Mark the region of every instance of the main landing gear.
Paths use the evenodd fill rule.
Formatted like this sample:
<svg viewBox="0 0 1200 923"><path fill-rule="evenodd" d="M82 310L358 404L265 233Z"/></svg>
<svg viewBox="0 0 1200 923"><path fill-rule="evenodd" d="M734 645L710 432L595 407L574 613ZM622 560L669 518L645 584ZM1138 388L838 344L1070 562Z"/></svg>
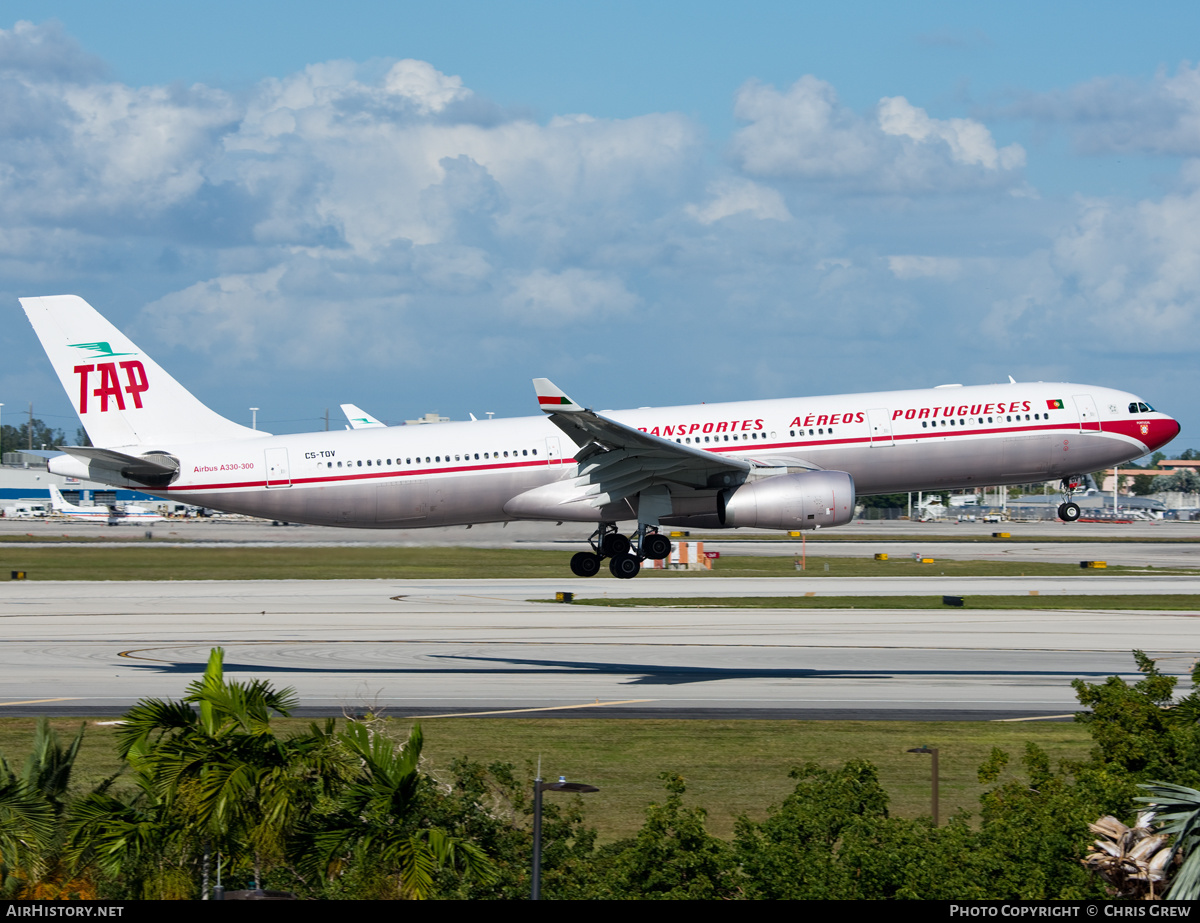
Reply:
<svg viewBox="0 0 1200 923"><path fill-rule="evenodd" d="M603 523L589 539L593 551L576 553L569 564L575 576L590 577L598 573L605 558L609 559L609 569L613 576L622 579L631 579L639 574L642 560L659 560L667 558L672 549L671 541L651 526L642 525L632 538L637 541L637 550L630 538L618 533L616 523Z"/></svg>
<svg viewBox="0 0 1200 923"><path fill-rule="evenodd" d="M1058 506L1057 512L1060 519L1065 522L1075 522L1081 517L1081 510L1080 505L1072 500L1073 493L1083 486L1083 480L1079 475L1062 479L1061 489L1064 502Z"/></svg>

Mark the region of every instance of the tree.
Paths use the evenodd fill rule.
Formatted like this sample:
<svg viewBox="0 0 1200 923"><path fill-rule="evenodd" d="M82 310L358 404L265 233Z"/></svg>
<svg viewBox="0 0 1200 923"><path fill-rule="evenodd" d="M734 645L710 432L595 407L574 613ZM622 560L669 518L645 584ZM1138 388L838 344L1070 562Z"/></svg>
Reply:
<svg viewBox="0 0 1200 923"><path fill-rule="evenodd" d="M1200 784L1200 693L1195 690L1177 702L1174 698L1176 679L1162 673L1153 660L1139 649L1132 653L1143 678L1131 685L1115 675L1096 685L1078 679L1072 683L1080 703L1089 710L1076 715L1076 720L1088 726L1095 744L1088 764L1076 768L1079 772L1094 777L1103 771L1113 778L1120 777L1131 798L1136 782L1154 778L1184 784ZM1200 667L1199 663L1192 673L1193 686L1200 686ZM1101 813L1112 813L1116 806Z"/></svg>
<svg viewBox="0 0 1200 923"><path fill-rule="evenodd" d="M183 701L145 700L129 711L118 734L119 750L137 776L141 797L132 801L90 799L76 816L75 841L79 855L93 854L114 864L124 855L135 859L166 843L172 845L181 868L199 859L207 872L207 859L213 853L234 865L243 860L253 867L254 879L261 887L264 869L285 864L288 841L312 812L317 801L349 773L348 761L334 744L333 721L283 740L274 733L270 723L272 714L287 715L297 703L292 689L276 691L264 681L232 682L223 677L223 649L213 649L203 677L190 685Z"/></svg>
<svg viewBox="0 0 1200 923"><path fill-rule="evenodd" d="M495 872L483 851L477 845L453 836L438 827L423 825L415 814L422 782L418 769L423 739L419 726L413 728L403 747L362 723L353 722L338 737L339 742L358 765L357 771L336 794L334 811L314 819L304 866L329 878L339 878L350 866L370 867L399 885L394 896L424 898L432 894L436 870L445 867L457 869L462 875L485 882L495 879Z"/></svg>
<svg viewBox="0 0 1200 923"><path fill-rule="evenodd" d="M635 838L600 851L586 896L593 898L696 900L727 899L739 896L741 883L734 854L727 844L706 832L704 809L684 807L682 797L686 789L684 779L677 774L666 772L659 774L669 795L664 803L649 805L645 822Z"/></svg>
<svg viewBox="0 0 1200 923"><path fill-rule="evenodd" d="M1154 812L1161 833L1175 838L1170 858L1180 857L1181 862L1166 897L1172 900L1200 900L1200 791L1187 787L1162 783L1154 783L1140 786L1149 794L1136 800L1147 804Z"/></svg>
<svg viewBox="0 0 1200 923"><path fill-rule="evenodd" d="M15 773L4 758L0 755L0 892L11 898L50 899L65 897L96 897L91 880L73 875L65 853L62 821L67 807L67 790L84 731L83 725L71 742L63 746L46 718L40 718L36 729L32 749L20 774Z"/></svg>
<svg viewBox="0 0 1200 923"><path fill-rule="evenodd" d="M48 449L65 443L65 433L60 429L52 429L39 419L33 418L31 435L31 425L29 420L16 427L6 424L0 427L0 441L5 452L33 449L39 450L45 445Z"/></svg>
<svg viewBox="0 0 1200 923"><path fill-rule="evenodd" d="M1200 472L1190 468L1180 468L1169 474L1157 476L1157 488L1162 491L1175 491L1183 493L1200 493Z"/></svg>

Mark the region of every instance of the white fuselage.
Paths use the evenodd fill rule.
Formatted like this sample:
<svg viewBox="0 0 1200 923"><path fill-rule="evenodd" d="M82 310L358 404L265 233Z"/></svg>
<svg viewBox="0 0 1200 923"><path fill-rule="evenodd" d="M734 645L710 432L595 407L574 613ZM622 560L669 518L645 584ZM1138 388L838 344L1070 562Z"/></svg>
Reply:
<svg viewBox="0 0 1200 923"><path fill-rule="evenodd" d="M1169 415L1147 410L1135 395L1100 387L1060 383L1018 383L628 410L603 413L608 418L674 442L767 465L813 467L850 472L859 495L1024 483L1090 472L1142 456L1173 438L1180 427ZM179 459L179 475L166 489L122 482L157 495L205 507L289 521L377 528L410 528L510 520L504 506L519 493L576 476L575 445L545 416L257 437L202 444L139 445L129 452L163 451ZM709 498L694 491L675 508L680 513L701 514ZM591 517L631 519L608 510Z"/></svg>

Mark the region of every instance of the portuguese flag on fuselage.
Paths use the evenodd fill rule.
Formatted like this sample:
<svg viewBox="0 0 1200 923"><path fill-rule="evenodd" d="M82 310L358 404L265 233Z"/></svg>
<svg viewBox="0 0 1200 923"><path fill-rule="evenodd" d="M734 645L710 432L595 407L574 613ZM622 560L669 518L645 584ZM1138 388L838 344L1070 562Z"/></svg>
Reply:
<svg viewBox="0 0 1200 923"><path fill-rule="evenodd" d="M1060 399L1046 400L1047 409L1064 409L1064 402Z"/></svg>

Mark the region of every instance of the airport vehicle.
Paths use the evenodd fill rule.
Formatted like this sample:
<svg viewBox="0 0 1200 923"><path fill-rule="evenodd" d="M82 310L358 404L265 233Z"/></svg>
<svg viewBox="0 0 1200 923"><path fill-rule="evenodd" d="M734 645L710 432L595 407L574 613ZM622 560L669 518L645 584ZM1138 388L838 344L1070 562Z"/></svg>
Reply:
<svg viewBox="0 0 1200 923"><path fill-rule="evenodd" d="M162 521L165 517L143 507L132 505L119 506L111 505L88 507L73 505L66 501L59 488L51 483L48 488L50 494L52 510L72 520L100 522L110 525L116 525L124 522L147 523Z"/></svg>
<svg viewBox="0 0 1200 923"><path fill-rule="evenodd" d="M570 566L579 577L597 574L605 559L617 577L636 577L643 560L666 558L672 547L661 526L796 530L839 526L852 520L857 495L977 487L1063 478L1062 520L1076 520L1080 509L1071 498L1083 474L1145 455L1175 438L1180 425L1132 394L1103 387L1063 383L1009 383L977 386L694 405L597 413L577 403L547 379L534 379L534 390L544 416L277 436L235 424L204 405L81 298L68 295L20 299L95 448L66 446L50 471L134 488L189 504L291 522L396 529L517 520L595 522L589 550L574 555ZM617 527L622 521L635 524L628 535Z"/></svg>

